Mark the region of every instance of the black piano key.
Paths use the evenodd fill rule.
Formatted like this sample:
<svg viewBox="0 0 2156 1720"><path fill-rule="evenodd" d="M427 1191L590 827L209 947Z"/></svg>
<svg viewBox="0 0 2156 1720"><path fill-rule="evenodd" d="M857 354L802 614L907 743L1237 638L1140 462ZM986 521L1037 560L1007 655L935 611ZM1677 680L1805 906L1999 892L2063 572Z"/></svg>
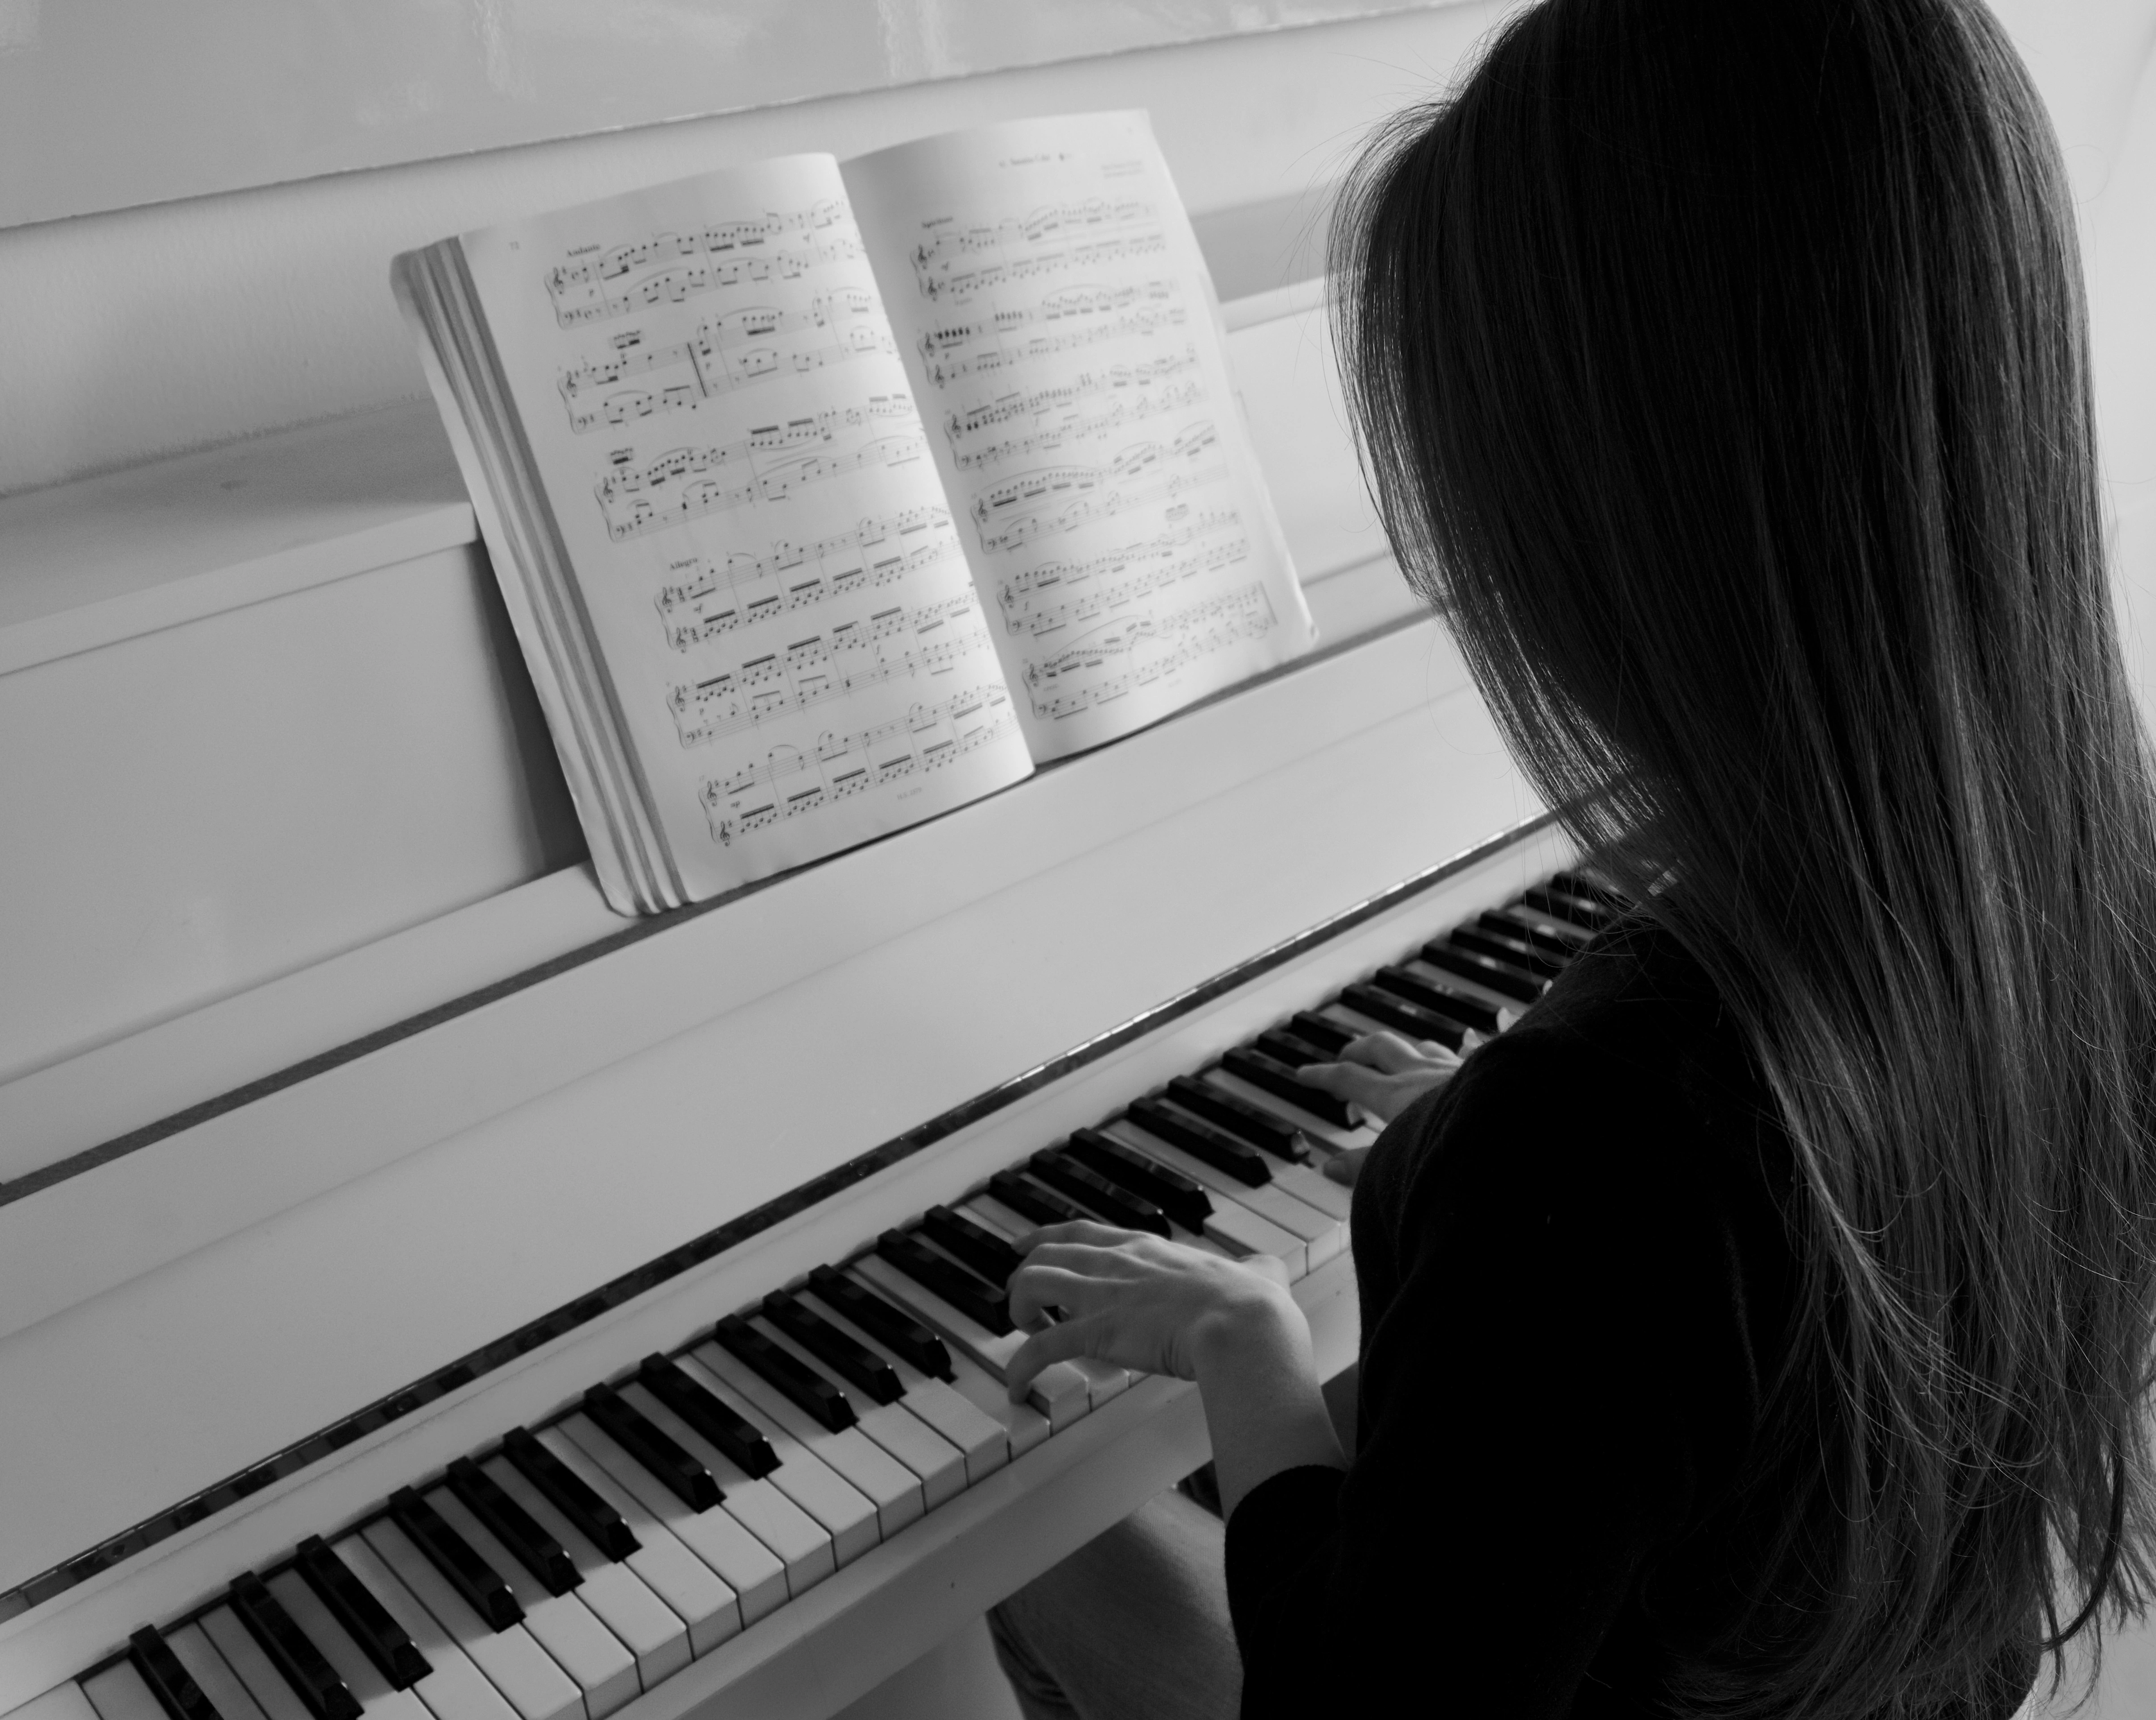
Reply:
<svg viewBox="0 0 2156 1720"><path fill-rule="evenodd" d="M1250 1042L1252 1048L1293 1068L1301 1068L1310 1064L1337 1061L1334 1056L1285 1030L1275 1028L1262 1033Z"/></svg>
<svg viewBox="0 0 2156 1720"><path fill-rule="evenodd" d="M1296 1037L1337 1058L1357 1037L1353 1031L1338 1023L1309 1011L1298 1011L1285 1025L1285 1030Z"/></svg>
<svg viewBox="0 0 2156 1720"><path fill-rule="evenodd" d="M1088 1216L1060 1195L1014 1172L998 1172L989 1180L988 1192L996 1199L1034 1224L1045 1226L1081 1220Z"/></svg>
<svg viewBox="0 0 2156 1720"><path fill-rule="evenodd" d="M1568 963L1592 940L1593 933L1566 923L1554 922L1513 905L1484 912L1478 918L1477 924L1503 935L1522 937L1541 951Z"/></svg>
<svg viewBox="0 0 2156 1720"><path fill-rule="evenodd" d="M1009 1313L1007 1299L953 1262L930 1249L919 1237L894 1230L886 1231L878 1240L875 1252L891 1265L995 1335L1005 1335L1016 1329Z"/></svg>
<svg viewBox="0 0 2156 1720"><path fill-rule="evenodd" d="M582 1406L597 1426L692 1510L700 1512L720 1504L724 1495L710 1472L670 1436L608 1385L588 1388Z"/></svg>
<svg viewBox="0 0 2156 1720"><path fill-rule="evenodd" d="M201 1689L156 1628L145 1625L130 1636L130 1659L170 1720L223 1720L220 1712Z"/></svg>
<svg viewBox="0 0 2156 1720"><path fill-rule="evenodd" d="M502 1454L543 1497L609 1559L619 1562L641 1549L635 1533L617 1510L526 1429L514 1429L503 1438Z"/></svg>
<svg viewBox="0 0 2156 1720"><path fill-rule="evenodd" d="M1568 959L1549 954L1527 940L1523 934L1501 934L1483 926L1461 926L1449 933L1447 941L1460 948L1489 956L1538 979L1552 979L1568 965Z"/></svg>
<svg viewBox="0 0 2156 1720"><path fill-rule="evenodd" d="M445 1479L451 1492L480 1522L552 1595L561 1595L580 1585L583 1579L565 1549L521 1506L469 1458L460 1458L449 1464Z"/></svg>
<svg viewBox="0 0 2156 1720"><path fill-rule="evenodd" d="M1377 970L1370 981L1427 1011L1486 1034L1493 1034L1499 1029L1497 1007L1436 980L1425 979L1399 967L1389 965Z"/></svg>
<svg viewBox="0 0 2156 1720"><path fill-rule="evenodd" d="M1156 1098L1146 1098L1132 1103L1126 1114L1134 1124L1247 1185L1260 1186L1271 1180L1271 1168L1258 1149L1208 1119L1186 1113ZM1301 1089L1322 1103L1326 1097L1314 1089ZM1173 1082L1169 1092L1181 1097Z"/></svg>
<svg viewBox="0 0 2156 1720"><path fill-rule="evenodd" d="M918 1226L932 1242L995 1285L1007 1288L1010 1275L1023 1263L1024 1257L1004 1238L968 1216L939 1205L927 1210Z"/></svg>
<svg viewBox="0 0 2156 1720"><path fill-rule="evenodd" d="M889 1363L784 1290L767 1294L763 1303L763 1315L774 1327L880 1405L896 1402L905 1395L905 1387Z"/></svg>
<svg viewBox="0 0 2156 1720"><path fill-rule="evenodd" d="M389 1613L319 1536L311 1536L299 1544L294 1561L300 1575L394 1689L405 1689L432 1672L431 1664Z"/></svg>
<svg viewBox="0 0 2156 1720"><path fill-rule="evenodd" d="M1205 1189L1180 1173L1097 1131L1081 1129L1070 1136L1065 1150L1096 1173L1154 1205L1188 1231L1201 1232L1214 1208Z"/></svg>
<svg viewBox="0 0 2156 1720"><path fill-rule="evenodd" d="M1153 1203L1117 1185L1071 1155L1057 1149L1045 1149L1034 1154L1028 1165L1030 1175L1087 1208L1105 1222L1166 1237L1172 1236L1172 1226L1167 1215Z"/></svg>
<svg viewBox="0 0 2156 1720"><path fill-rule="evenodd" d="M737 1314L718 1321L712 1334L716 1341L828 1431L838 1433L857 1424L857 1415L840 1390Z"/></svg>
<svg viewBox="0 0 2156 1720"><path fill-rule="evenodd" d="M1548 888L1595 904L1614 914L1621 914L1631 907L1630 899L1622 893L1594 879L1578 870L1566 870L1553 874L1547 882Z"/></svg>
<svg viewBox="0 0 2156 1720"><path fill-rule="evenodd" d="M1306 1154L1297 1130L1273 1114L1236 1094L1228 1093L1215 1085L1184 1075L1171 1079L1163 1094L1177 1108L1276 1157L1298 1162Z"/></svg>
<svg viewBox="0 0 2156 1720"><path fill-rule="evenodd" d="M829 1306L894 1353L923 1372L948 1383L956 1377L949 1354L942 1339L909 1314L846 1275L829 1266L813 1267L809 1275L810 1287Z"/></svg>
<svg viewBox="0 0 2156 1720"><path fill-rule="evenodd" d="M258 1574L244 1573L231 1584L228 1600L233 1611L316 1720L359 1720L363 1708L319 1650L271 1595Z"/></svg>
<svg viewBox="0 0 2156 1720"><path fill-rule="evenodd" d="M640 1363L637 1379L654 1396L751 1478L760 1478L779 1468L781 1461L765 1435L675 1363L654 1352Z"/></svg>
<svg viewBox="0 0 2156 1720"><path fill-rule="evenodd" d="M1591 931L1600 931L1613 916L1600 904L1540 887L1525 891L1519 899L1528 907L1552 919L1562 920Z"/></svg>
<svg viewBox="0 0 2156 1720"><path fill-rule="evenodd" d="M1542 996L1543 981L1489 955L1450 944L1432 942L1417 952L1416 960L1523 1003L1532 1003Z"/></svg>
<svg viewBox="0 0 2156 1720"><path fill-rule="evenodd" d="M1224 1053L1220 1065L1231 1074L1283 1099L1336 1128L1346 1129L1354 1126L1347 1103L1300 1081L1292 1069L1262 1054L1239 1047Z"/></svg>
<svg viewBox="0 0 2156 1720"><path fill-rule="evenodd" d="M392 1495L388 1503L389 1516L485 1624L498 1632L519 1623L523 1618L521 1605L501 1575L413 1490L405 1487Z"/></svg>
<svg viewBox="0 0 2156 1720"><path fill-rule="evenodd" d="M1457 1051L1464 1042L1465 1029L1456 1022L1435 1014L1394 993L1365 982L1348 985L1341 995L1340 1002L1384 1026L1414 1038L1434 1041Z"/></svg>

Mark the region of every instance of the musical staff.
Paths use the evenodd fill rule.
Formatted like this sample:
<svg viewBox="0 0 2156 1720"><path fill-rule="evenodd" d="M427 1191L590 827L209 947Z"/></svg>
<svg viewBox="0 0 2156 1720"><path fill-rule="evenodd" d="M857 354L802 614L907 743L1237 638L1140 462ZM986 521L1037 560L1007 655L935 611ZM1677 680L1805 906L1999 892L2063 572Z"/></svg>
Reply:
<svg viewBox="0 0 2156 1720"><path fill-rule="evenodd" d="M774 217L780 228L754 223L732 223L684 236L662 235L580 264L559 267L549 272L546 283L557 323L565 329L733 287L806 278L816 271L862 259L865 253L850 218L834 211L809 243L764 251L759 248L779 231L798 229L801 218ZM714 261L675 262L632 280L629 276L639 261L613 269L604 259L639 253L644 260L711 253Z"/></svg>
<svg viewBox="0 0 2156 1720"><path fill-rule="evenodd" d="M945 226L934 238L915 247L916 266L924 266L997 249L1056 241L1073 231L1095 235L1152 228L1159 214L1153 204L1137 198L1115 201L1094 197L1043 206L1021 216L1009 216L961 227Z"/></svg>
<svg viewBox="0 0 2156 1720"><path fill-rule="evenodd" d="M676 581L661 587L655 600L669 645L681 651L757 622L891 583L962 557L960 546L947 512L939 509L921 509L885 518L864 520L857 529L802 545L776 542L768 555L732 551L716 567L693 555L669 566Z"/></svg>
<svg viewBox="0 0 2156 1720"><path fill-rule="evenodd" d="M745 661L735 668L672 689L669 700L682 746L697 746L769 720L901 678L933 678L952 672L962 660L990 644L975 593L969 588L955 596L908 610L896 605ZM906 642L895 649L887 642L898 637Z"/></svg>
<svg viewBox="0 0 2156 1720"><path fill-rule="evenodd" d="M895 353L895 344L879 319L874 294L858 288L817 296L805 310L788 311L767 305L742 309L706 320L688 340L647 347L641 329L614 336L610 356L583 361L558 373L557 382L573 430L580 433L696 405L716 394L880 352ZM621 389L615 386L629 379L672 370L685 371L685 376L654 387ZM781 336L826 331L838 337L821 346L785 342Z"/></svg>
<svg viewBox="0 0 2156 1720"><path fill-rule="evenodd" d="M1100 239L1034 255L990 263L963 264L948 260L928 262L916 253L916 279L922 296L933 302L948 299L963 300L992 289L1074 269L1102 268L1165 254L1168 248L1165 234L1157 230L1117 238Z"/></svg>
<svg viewBox="0 0 2156 1720"><path fill-rule="evenodd" d="M1209 420L1187 426L1166 444L1148 441L1122 449L1105 465L1069 465L1045 468L1014 476L977 494L968 509L985 551L1006 550L1154 501L1168 500L1173 509L1188 491L1227 479L1223 466L1195 467L1193 463L1217 445L1217 429Z"/></svg>
<svg viewBox="0 0 2156 1720"><path fill-rule="evenodd" d="M1013 458L1060 451L1072 444L1119 431L1164 412L1178 411L1204 402L1203 385L1193 381L1153 394L1138 393L1091 415L1075 415L1058 425L973 449L955 452L952 463L961 470L978 470Z"/></svg>
<svg viewBox="0 0 2156 1720"><path fill-rule="evenodd" d="M782 501L796 489L869 467L907 463L926 453L926 438L910 400L902 396L875 396L862 407L833 409L755 428L737 442L718 446L678 448L636 466L633 449L617 452L614 468L599 479L593 491L614 541L685 524L690 519L757 503ZM873 428L882 423L905 427L900 433L876 435L844 453L794 453L793 450L829 445L843 429Z"/></svg>
<svg viewBox="0 0 2156 1720"><path fill-rule="evenodd" d="M1109 622L1050 657L1027 666L1025 680L1033 709L1041 718L1058 720L1108 704L1180 672L1206 657L1262 637L1276 625L1276 614L1263 581L1254 581L1163 615L1138 615ZM1128 666L1113 672L1119 659Z"/></svg>
<svg viewBox="0 0 2156 1720"><path fill-rule="evenodd" d="M1003 580L997 595L1007 633L1040 640L1112 611L1136 603L1192 578L1242 563L1250 555L1250 542L1240 530L1240 515L1232 512L1204 515L1183 530L1075 562L1053 561ZM1212 543L1203 540L1220 533L1234 533Z"/></svg>
<svg viewBox="0 0 2156 1720"><path fill-rule="evenodd" d="M945 766L985 745L1009 738L1017 726L1009 694L998 681L973 686L934 704L915 704L905 715L849 734L821 735L811 752L785 745L770 750L763 762L703 783L700 794L713 840L724 847L778 822L838 803L860 792Z"/></svg>

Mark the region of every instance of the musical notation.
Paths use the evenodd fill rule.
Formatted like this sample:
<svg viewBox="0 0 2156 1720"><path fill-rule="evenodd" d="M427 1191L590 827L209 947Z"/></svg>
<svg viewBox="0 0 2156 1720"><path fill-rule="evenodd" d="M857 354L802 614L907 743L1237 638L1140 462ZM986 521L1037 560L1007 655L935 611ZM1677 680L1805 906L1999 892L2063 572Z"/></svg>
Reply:
<svg viewBox="0 0 2156 1720"><path fill-rule="evenodd" d="M1168 248L1165 234L1157 229L1117 238L1098 239L1029 256L990 263L960 264L948 262L930 264L916 259L916 277L921 295L933 302L947 299L964 300L991 289L1075 269L1103 268L1164 254Z"/></svg>
<svg viewBox="0 0 2156 1720"><path fill-rule="evenodd" d="M637 466L633 449L617 452L613 468L598 480L594 493L614 541L681 525L693 518L762 502L779 502L799 488L870 467L906 463L926 453L926 438L910 400L903 396L875 396L863 407L836 408L752 429L747 437L722 446L677 448ZM877 435L843 453L791 452L832 443L842 429L870 427L885 423L906 427L897 433Z"/></svg>
<svg viewBox="0 0 2156 1720"><path fill-rule="evenodd" d="M821 735L812 752L790 747L773 748L763 762L703 783L700 794L713 839L724 847L773 823L835 804L865 790L937 769L1010 735L1017 725L1008 693L1000 682L971 687L934 704L916 704L906 714L853 733Z"/></svg>
<svg viewBox="0 0 2156 1720"><path fill-rule="evenodd" d="M1217 429L1209 420L1186 426L1167 444L1147 441L1121 450L1106 465L1066 465L1040 468L1012 477L978 493L968 509L985 551L1014 549L1045 535L1073 530L1091 521L1165 498L1173 504L1188 490L1226 479L1224 467L1195 468L1193 463L1217 445ZM1180 523L1171 509L1170 525Z"/></svg>
<svg viewBox="0 0 2156 1720"><path fill-rule="evenodd" d="M945 227L914 248L916 267L989 250L1054 241L1073 231L1096 234L1150 227L1158 219L1156 206L1142 200L1116 201L1093 197L1043 206L1029 212L962 227Z"/></svg>
<svg viewBox="0 0 2156 1720"><path fill-rule="evenodd" d="M584 361L559 372L557 382L573 430L580 433L696 405L716 394L876 353L894 354L896 344L877 318L875 295L860 289L818 295L806 310L788 311L767 306L743 309L707 320L686 340L647 347L640 329L614 336L610 356ZM614 386L631 378L678 368L688 375L656 387L620 389ZM778 337L828 330L838 337L824 345L789 346Z"/></svg>
<svg viewBox="0 0 2156 1720"><path fill-rule="evenodd" d="M817 270L860 259L865 252L850 218L832 205L833 213L820 224L800 216L769 218L767 221L726 223L687 235L660 235L637 245L617 248L583 264L558 267L547 274L547 285L557 323L565 329L715 291L773 281L802 279ZM805 229L814 233L808 243L764 251L761 248L782 233ZM712 260L672 263L633 279L629 276L641 264L670 257L685 259L707 253ZM605 259L639 253L617 269Z"/></svg>
<svg viewBox="0 0 2156 1720"><path fill-rule="evenodd" d="M1193 381L1153 394L1137 394L1091 415L1077 415L1050 427L971 449L954 452L953 463L961 470L977 470L1014 458L1059 451L1074 443L1118 431L1165 412L1178 411L1202 403L1206 397L1202 384Z"/></svg>
<svg viewBox="0 0 2156 1720"><path fill-rule="evenodd" d="M880 519L865 520L855 529L799 546L779 541L767 555L734 551L716 567L693 555L669 567L676 580L660 588L655 601L670 646L682 651L758 622L890 583L962 556L948 513L926 507Z"/></svg>
<svg viewBox="0 0 2156 1720"><path fill-rule="evenodd" d="M1186 529L1075 562L1052 561L1003 580L997 595L1007 632L1038 640L1142 600L1201 575L1240 564L1250 555L1250 542L1240 531L1240 516L1232 512L1205 515ZM1236 533L1213 542L1204 540L1225 530Z"/></svg>
<svg viewBox="0 0 2156 1720"><path fill-rule="evenodd" d="M1024 678L1034 710L1040 717L1056 720L1105 705L1177 673L1204 658L1263 637L1277 623L1276 612L1263 581L1255 581L1164 615L1137 615L1110 622L1049 658L1027 666Z"/></svg>
<svg viewBox="0 0 2156 1720"><path fill-rule="evenodd" d="M683 747L701 745L772 719L898 679L937 677L953 671L963 659L990 644L976 596L970 588L955 596L908 610L896 605L745 661L731 669L672 689L669 700ZM906 642L896 649L886 644L895 637Z"/></svg>

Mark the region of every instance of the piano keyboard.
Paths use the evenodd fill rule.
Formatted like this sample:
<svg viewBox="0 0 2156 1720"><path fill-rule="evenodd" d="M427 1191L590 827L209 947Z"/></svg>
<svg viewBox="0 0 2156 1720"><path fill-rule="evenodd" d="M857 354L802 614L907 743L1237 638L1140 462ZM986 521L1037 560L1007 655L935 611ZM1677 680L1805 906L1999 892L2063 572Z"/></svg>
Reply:
<svg viewBox="0 0 2156 1720"><path fill-rule="evenodd" d="M1019 1344L1003 1287L1019 1259L1014 1240L1037 1225L1089 1216L1235 1256L1274 1255L1300 1280L1347 1249L1349 1191L1319 1168L1331 1154L1373 1140L1374 1129L1296 1073L1376 1027L1452 1047L1505 1028L1621 905L1583 873L1567 871L1459 925L1098 1123L1005 1167L971 1193L729 1315L672 1354L649 1354L542 1426L513 1429L330 1538L317 1536L162 1628L145 1624L115 1656L8 1716L19 1720L602 1720L1096 1410L1134 1384L1127 1371L1090 1359L1051 1364L1014 1405L1003 1372Z"/></svg>

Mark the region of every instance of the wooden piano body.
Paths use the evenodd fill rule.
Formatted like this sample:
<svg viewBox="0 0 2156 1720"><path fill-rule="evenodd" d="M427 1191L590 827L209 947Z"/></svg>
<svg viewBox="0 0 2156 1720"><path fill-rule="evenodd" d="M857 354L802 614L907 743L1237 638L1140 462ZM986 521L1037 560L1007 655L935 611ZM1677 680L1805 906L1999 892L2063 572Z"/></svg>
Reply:
<svg viewBox="0 0 2156 1720"><path fill-rule="evenodd" d="M1370 517L1333 391L1304 197L1270 193L1202 215L1245 401L1325 642L1317 656L970 809L702 909L632 924L601 904L432 408L396 405L0 501L0 1714L44 1696L315 1533L336 1534L410 1482L798 1275L1238 1042L1561 861L1440 628L1405 591ZM629 1713L829 1714L1204 1459L1204 1428L1188 1388L1147 1380L641 1697ZM1353 1355L1353 1265L1340 1258L1301 1285L1330 1367Z"/></svg>

